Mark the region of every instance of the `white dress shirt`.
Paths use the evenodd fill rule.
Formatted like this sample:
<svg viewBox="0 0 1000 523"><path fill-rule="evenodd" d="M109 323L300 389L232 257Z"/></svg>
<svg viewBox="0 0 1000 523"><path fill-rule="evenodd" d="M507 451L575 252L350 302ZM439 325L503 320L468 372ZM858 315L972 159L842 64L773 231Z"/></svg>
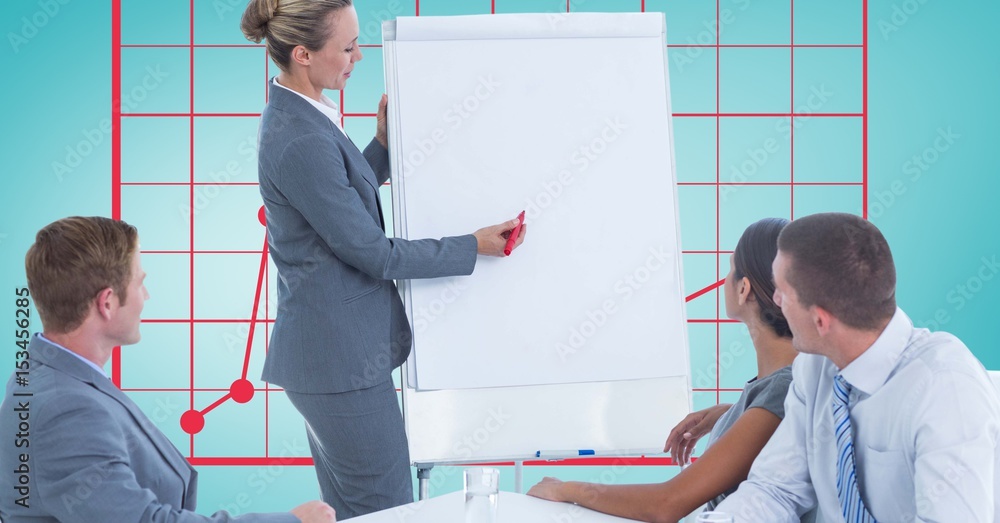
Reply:
<svg viewBox="0 0 1000 523"><path fill-rule="evenodd" d="M95 363L70 350L46 337L41 333L37 333L36 335L51 344L70 354L91 367L104 376L108 378L106 371Z"/></svg>
<svg viewBox="0 0 1000 523"><path fill-rule="evenodd" d="M317 101L301 93L280 84L275 76L272 80L274 84L299 96L305 100L330 119L339 130L347 136L345 131L341 126L341 120L342 116L339 110L339 106L330 99L325 94L321 94L321 101Z"/></svg>
<svg viewBox="0 0 1000 523"><path fill-rule="evenodd" d="M840 372L853 388L849 400L854 436L857 475L863 502L879 523L903 521L940 522L1000 522L1000 399L984 368L961 341L950 334L914 328L906 314L899 308L876 342ZM826 357L800 353L793 365L793 379L785 404L785 418L754 463L747 480L716 509L735 515L736 521L771 522L798 522L800 514L815 507L820 522L843 522L836 486L837 443L834 436L832 407L833 379L839 371Z"/></svg>

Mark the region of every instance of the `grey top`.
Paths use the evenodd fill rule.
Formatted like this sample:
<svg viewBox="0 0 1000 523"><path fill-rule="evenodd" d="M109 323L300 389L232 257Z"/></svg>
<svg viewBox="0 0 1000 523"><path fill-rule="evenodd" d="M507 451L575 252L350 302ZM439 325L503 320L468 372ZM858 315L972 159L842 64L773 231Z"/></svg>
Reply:
<svg viewBox="0 0 1000 523"><path fill-rule="evenodd" d="M18 367L30 372L28 383L20 383L11 375L0 409L0 486L0 518L6 523L110 522L167 523L294 523L300 520L290 513L231 515L221 510L210 516L197 514L197 472L170 441L130 398L114 385L108 377L68 351L37 335L29 342L27 367Z"/></svg>
<svg viewBox="0 0 1000 523"><path fill-rule="evenodd" d="M713 444L736 423L737 419L745 412L751 408L762 408L774 414L781 420L784 416L784 402L787 392L792 380L792 366L786 366L763 378L753 378L747 382L741 395L737 402L731 406L716 423L709 437L709 447ZM707 505L710 510L715 508L727 496L735 492L736 487L712 499Z"/></svg>
<svg viewBox="0 0 1000 523"><path fill-rule="evenodd" d="M323 113L295 93L272 82L269 101L262 114L258 142L258 184L265 205L269 253L277 269L277 312L262 373L263 380L298 393L338 393L372 387L391 379L391 374L408 356L412 342L411 329L394 280L470 275L477 261L477 241L473 235L415 240L386 237L378 188L390 178L389 152L375 139L361 152Z"/></svg>

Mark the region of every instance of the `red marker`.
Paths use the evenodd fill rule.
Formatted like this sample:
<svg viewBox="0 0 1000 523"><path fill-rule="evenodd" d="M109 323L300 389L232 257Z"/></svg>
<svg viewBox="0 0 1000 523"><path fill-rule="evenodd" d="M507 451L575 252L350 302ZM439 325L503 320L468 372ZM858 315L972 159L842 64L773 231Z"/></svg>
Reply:
<svg viewBox="0 0 1000 523"><path fill-rule="evenodd" d="M515 243L520 233L521 228L523 224L525 215L525 211L522 211L518 216L518 223L511 232L507 241L506 245L504 249L504 255L509 256L513 249Z"/></svg>

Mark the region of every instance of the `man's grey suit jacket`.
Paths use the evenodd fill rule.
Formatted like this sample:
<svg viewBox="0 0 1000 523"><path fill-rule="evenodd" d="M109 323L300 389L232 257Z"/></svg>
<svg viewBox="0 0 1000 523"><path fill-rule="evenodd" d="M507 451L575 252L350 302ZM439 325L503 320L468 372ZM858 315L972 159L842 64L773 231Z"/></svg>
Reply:
<svg viewBox="0 0 1000 523"><path fill-rule="evenodd" d="M388 151L374 139L362 153L330 119L298 95L272 82L258 137L258 171L260 192L265 203L270 254L278 270L278 307L262 378L291 391L303 393L334 393L368 388L391 378L391 371L406 359L412 343L411 331L394 280L439 277L471 274L476 263L477 243L474 235L410 241L386 237L378 189L390 176Z"/></svg>
<svg viewBox="0 0 1000 523"><path fill-rule="evenodd" d="M28 386L19 386L11 376L0 412L0 515L5 523L91 522L95 523L160 522L192 523L197 522L271 522L292 523L300 520L291 514L256 514L234 517L223 511L206 517L193 512L196 505L197 473L167 438L144 414L141 410L104 375L66 351L35 335L29 346ZM21 421L28 424L27 446L17 447L14 440ZM14 474L21 465L20 454L28 454L27 473ZM27 491L17 492L21 476L26 476ZM29 496L20 505L15 502L25 493ZM31 396L14 396L13 393L31 393Z"/></svg>

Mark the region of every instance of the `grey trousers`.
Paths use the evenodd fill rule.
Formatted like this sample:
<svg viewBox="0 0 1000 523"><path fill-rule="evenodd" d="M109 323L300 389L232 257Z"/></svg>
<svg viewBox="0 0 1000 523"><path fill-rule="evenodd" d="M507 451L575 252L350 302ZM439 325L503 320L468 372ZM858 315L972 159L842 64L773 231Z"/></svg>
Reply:
<svg viewBox="0 0 1000 523"><path fill-rule="evenodd" d="M308 439L323 500L335 509L338 521L413 502L413 488L406 435L395 389L391 379L370 388L342 393L306 394L286 391L287 397L305 419Z"/></svg>

